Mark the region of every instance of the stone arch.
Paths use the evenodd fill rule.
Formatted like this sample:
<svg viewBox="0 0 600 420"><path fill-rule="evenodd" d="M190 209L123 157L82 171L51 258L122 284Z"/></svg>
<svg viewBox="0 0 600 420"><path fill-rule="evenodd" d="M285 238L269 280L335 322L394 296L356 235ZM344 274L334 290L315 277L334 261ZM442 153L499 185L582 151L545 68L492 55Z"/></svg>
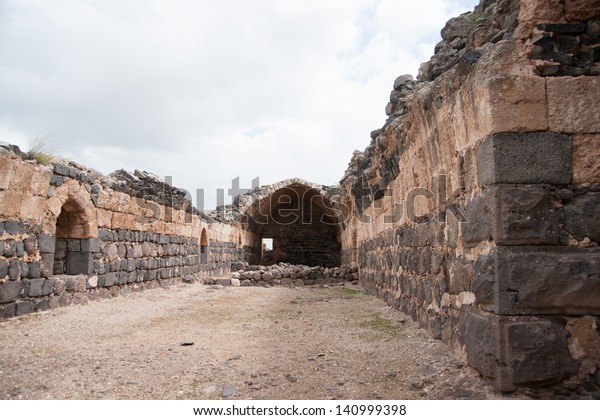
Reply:
<svg viewBox="0 0 600 420"><path fill-rule="evenodd" d="M83 274L91 274L93 270L93 253L99 252L99 242L97 238L98 228L96 212L89 195L86 190L78 185L72 185L62 194L57 194L57 200L53 205L58 208L55 223L55 242L52 271L54 275L66 274L70 275Z"/></svg>
<svg viewBox="0 0 600 420"><path fill-rule="evenodd" d="M247 209L245 213L249 231L254 233L255 242L253 246L256 251L252 253L253 264L271 264L281 262L314 266L336 266L340 264L341 247L338 214L320 188L312 184L295 179L290 182L276 184L277 188L267 188L268 193L264 196L260 196ZM273 239L273 248L267 262L262 253L263 246L263 238Z"/></svg>
<svg viewBox="0 0 600 420"><path fill-rule="evenodd" d="M209 248L209 239L208 235L207 230L206 228L203 228L201 232L200 241L200 260L201 264L207 264L208 262Z"/></svg>

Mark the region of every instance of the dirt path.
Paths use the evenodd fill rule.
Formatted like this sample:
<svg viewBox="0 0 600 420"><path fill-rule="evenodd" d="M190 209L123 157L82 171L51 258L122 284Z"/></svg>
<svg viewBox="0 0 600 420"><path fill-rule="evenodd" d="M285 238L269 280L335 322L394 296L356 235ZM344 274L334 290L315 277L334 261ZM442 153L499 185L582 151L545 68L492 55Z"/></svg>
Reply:
<svg viewBox="0 0 600 420"><path fill-rule="evenodd" d="M455 359L445 345L432 339L413 322L376 299L350 287L314 288L219 288L212 286L182 284L166 290L155 290L0 322L0 398L11 399L221 399L383 399L502 398L472 370ZM187 341L194 345L182 346Z"/></svg>

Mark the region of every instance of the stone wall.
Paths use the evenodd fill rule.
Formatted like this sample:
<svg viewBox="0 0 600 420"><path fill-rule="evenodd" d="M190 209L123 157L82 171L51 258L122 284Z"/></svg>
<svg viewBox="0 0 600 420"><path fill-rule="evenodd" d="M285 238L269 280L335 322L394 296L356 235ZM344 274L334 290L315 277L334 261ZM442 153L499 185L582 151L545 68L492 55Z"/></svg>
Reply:
<svg viewBox="0 0 600 420"><path fill-rule="evenodd" d="M252 236L253 250L247 254L246 259L253 264L269 265L281 262L314 266L336 267L340 265L340 257L341 245L339 235L339 217L328 197L328 191L323 187L298 179L292 179L252 191L245 195L237 197L234 204L237 209L239 218ZM273 251L266 255L261 251L263 238L273 239Z"/></svg>
<svg viewBox="0 0 600 420"><path fill-rule="evenodd" d="M443 339L501 390L509 391L521 386L540 386L561 382L566 386L594 386L593 375L600 365L600 335L600 250L598 246L600 134L597 113L600 65L595 54L600 41L596 28L600 13L597 2L585 1L483 1L473 12L448 21L433 59L421 67L418 81L404 75L395 80L384 127L372 133L372 141L365 151L355 153L341 183L344 193L338 204L354 216L344 223L342 261L358 267L360 283L393 306L412 315L434 337Z"/></svg>
<svg viewBox="0 0 600 420"><path fill-rule="evenodd" d="M232 271L230 276L219 278L208 278L204 279L204 284L218 284L224 286L260 286L265 287L280 286L287 287L318 286L336 284L343 284L347 282L357 283L358 275L358 271L356 268L344 267L330 267L298 265L283 263L268 266L256 265L249 265L248 263L237 261L232 264Z"/></svg>
<svg viewBox="0 0 600 420"><path fill-rule="evenodd" d="M63 161L41 166L14 147L0 147L0 316L11 317L100 298L107 298L151 288L168 286L183 279L190 281L195 278L229 273L231 262L242 258L246 235L238 223L217 221L205 217L192 208L184 193L148 173L137 171L133 174L120 170L108 177L71 162Z"/></svg>

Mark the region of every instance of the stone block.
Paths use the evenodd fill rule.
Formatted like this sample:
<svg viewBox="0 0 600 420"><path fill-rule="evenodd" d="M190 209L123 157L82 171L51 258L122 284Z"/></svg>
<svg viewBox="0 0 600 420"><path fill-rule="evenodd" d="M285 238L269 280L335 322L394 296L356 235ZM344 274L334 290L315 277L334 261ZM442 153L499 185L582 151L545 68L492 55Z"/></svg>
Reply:
<svg viewBox="0 0 600 420"><path fill-rule="evenodd" d="M98 280L99 282L98 276L91 276L87 278L87 282L86 289L92 289L98 287Z"/></svg>
<svg viewBox="0 0 600 420"><path fill-rule="evenodd" d="M488 117L491 124L491 132L499 133L504 132L533 132L538 131L542 132L548 130L548 119L546 101L545 79L541 77L531 77L502 75L487 78L485 82L489 112Z"/></svg>
<svg viewBox="0 0 600 420"><path fill-rule="evenodd" d="M600 3L596 0L564 0L564 14L567 21L576 22L586 21L587 20L596 17L600 15Z"/></svg>
<svg viewBox="0 0 600 420"><path fill-rule="evenodd" d="M535 0L520 0L519 17L519 22L559 22L562 18L563 7L562 0L547 0L543 1Z"/></svg>
<svg viewBox="0 0 600 420"><path fill-rule="evenodd" d="M29 266L27 262L23 261L20 262L21 266L21 278L32 278L30 277L29 276Z"/></svg>
<svg viewBox="0 0 600 420"><path fill-rule="evenodd" d="M53 278L53 280L54 284L53 285L53 293L56 295L60 295L65 291L66 287L66 283L65 279L60 277Z"/></svg>
<svg viewBox="0 0 600 420"><path fill-rule="evenodd" d="M2 317L11 318L15 316L16 310L16 305L15 303L11 303L4 306L4 308L3 313L1 310L0 313L0 317Z"/></svg>
<svg viewBox="0 0 600 420"><path fill-rule="evenodd" d="M23 224L16 220L6 220L4 223L4 228L6 233L13 235L25 233L24 232Z"/></svg>
<svg viewBox="0 0 600 420"><path fill-rule="evenodd" d="M16 307L15 316L19 316L27 314L32 313L35 311L35 307L33 303L28 301L21 301L23 302L18 302L16 303Z"/></svg>
<svg viewBox="0 0 600 420"><path fill-rule="evenodd" d="M35 303L35 311L38 312L45 311L51 309L49 300L37 300Z"/></svg>
<svg viewBox="0 0 600 420"><path fill-rule="evenodd" d="M3 242L3 255L8 258L14 257L16 252L16 241L12 239L8 239L4 241Z"/></svg>
<svg viewBox="0 0 600 420"><path fill-rule="evenodd" d="M17 300L20 294L22 283L19 281L9 281L4 283L0 283L0 304L3 304L13 302Z"/></svg>
<svg viewBox="0 0 600 420"><path fill-rule="evenodd" d="M43 289L44 279L31 279L29 282L29 289L28 296L31 297L38 297L43 296L42 287Z"/></svg>
<svg viewBox="0 0 600 420"><path fill-rule="evenodd" d="M18 260L11 260L9 263L8 272L8 276L9 280L15 281L20 280L21 276L21 262Z"/></svg>
<svg viewBox="0 0 600 420"><path fill-rule="evenodd" d="M28 273L27 277L30 278L37 278L41 277L41 262L39 261L28 262Z"/></svg>
<svg viewBox="0 0 600 420"><path fill-rule="evenodd" d="M99 261L95 260L93 264L93 273L96 274L104 274L106 271L106 264L101 261Z"/></svg>
<svg viewBox="0 0 600 420"><path fill-rule="evenodd" d="M23 240L24 247L24 251L29 255L35 254L34 253L36 248L37 241L35 236L32 235Z"/></svg>
<svg viewBox="0 0 600 420"><path fill-rule="evenodd" d="M46 296L52 294L54 290L54 286L56 279L51 278L49 279L44 279L44 281L42 287L42 296Z"/></svg>
<svg viewBox="0 0 600 420"><path fill-rule="evenodd" d="M564 229L571 234L578 240L582 240L587 237L594 242L600 243L600 225L598 222L600 219L600 193L591 192L572 198L560 211L561 221L564 225Z"/></svg>
<svg viewBox="0 0 600 420"><path fill-rule="evenodd" d="M573 184L592 183L600 183L600 134L581 134L573 136Z"/></svg>
<svg viewBox="0 0 600 420"><path fill-rule="evenodd" d="M0 280L1 280L8 276L8 270L9 264L7 260L0 260Z"/></svg>
<svg viewBox="0 0 600 420"><path fill-rule="evenodd" d="M13 191L24 192L29 195L33 173L33 165L21 163L20 162L15 165L11 179L10 177L9 189Z"/></svg>
<svg viewBox="0 0 600 420"><path fill-rule="evenodd" d="M294 286L294 279L288 278L283 278L281 282L281 285L285 287L290 287Z"/></svg>
<svg viewBox="0 0 600 420"><path fill-rule="evenodd" d="M231 286L231 279L229 278L218 278L217 280L216 278L215 284L223 286Z"/></svg>
<svg viewBox="0 0 600 420"><path fill-rule="evenodd" d="M48 173L37 168L36 167L33 173L30 188L32 194L39 196L45 196L50 185L50 181L51 175Z"/></svg>
<svg viewBox="0 0 600 420"><path fill-rule="evenodd" d="M24 246L23 241L19 240L18 240L16 241L15 242L15 256L19 258L22 258L25 254Z"/></svg>
<svg viewBox="0 0 600 420"><path fill-rule="evenodd" d="M13 169L15 165L15 160L2 157L0 160L0 190L6 190L9 188L10 180L13 175Z"/></svg>
<svg viewBox="0 0 600 420"><path fill-rule="evenodd" d="M41 262L41 276L47 278L52 276L53 274L54 260L54 255L52 254L42 254L40 264Z"/></svg>
<svg viewBox="0 0 600 420"><path fill-rule="evenodd" d="M600 252L593 249L577 249L570 247L497 247L488 256L480 256L475 266L472 289L481 308L502 315L554 314L571 315L600 315Z"/></svg>
<svg viewBox="0 0 600 420"><path fill-rule="evenodd" d="M107 273L104 275L99 276L99 284L100 284L104 287L110 287L115 285L117 280L115 273Z"/></svg>
<svg viewBox="0 0 600 420"><path fill-rule="evenodd" d="M547 87L549 122L549 129L554 132L571 133L600 133L600 122L597 111L597 105L600 101L600 77L572 77L567 76L547 78Z"/></svg>
<svg viewBox="0 0 600 420"><path fill-rule="evenodd" d="M80 248L82 252L88 252L95 253L100 252L100 240L96 238L85 238L80 240Z"/></svg>
<svg viewBox="0 0 600 420"><path fill-rule="evenodd" d="M26 197L24 193L16 191L8 190L0 190L0 216L9 217L16 217L20 214L21 210L21 206L24 199Z"/></svg>
<svg viewBox="0 0 600 420"><path fill-rule="evenodd" d="M492 187L494 212L493 213L493 238L497 245L557 245L559 240L558 215L555 209L553 198L549 187L539 185L498 185Z"/></svg>
<svg viewBox="0 0 600 420"><path fill-rule="evenodd" d="M140 258L144 256L143 248L142 245L138 244L134 244L136 245L133 245L133 258Z"/></svg>
<svg viewBox="0 0 600 420"><path fill-rule="evenodd" d="M568 333L562 325L554 319L538 317L509 317L488 313L469 306L463 306L459 321L459 340L465 349L468 364L476 369L485 377L491 380L499 391L514 391L519 386L537 387L557 383L577 373L578 365L570 356L567 344Z"/></svg>
<svg viewBox="0 0 600 420"><path fill-rule="evenodd" d="M40 253L45 254L52 254L55 252L56 244L56 240L54 235L44 234L40 234L38 238L38 244L40 251Z"/></svg>
<svg viewBox="0 0 600 420"><path fill-rule="evenodd" d="M491 213L489 199L486 197L477 196L470 201L465 210L464 214L466 221L460 224L463 245L467 247L476 246L479 242L489 240L491 236L491 230L492 224L490 223Z"/></svg>
<svg viewBox="0 0 600 420"><path fill-rule="evenodd" d="M552 133L499 133L488 136L477 149L477 165L478 181L481 186L501 183L524 184L544 183L549 184L566 184L570 182L572 173L571 164L572 141L570 136Z"/></svg>
<svg viewBox="0 0 600 420"><path fill-rule="evenodd" d="M471 282L473 277L473 263L459 258L449 263L449 293L456 295L466 291L470 291Z"/></svg>
<svg viewBox="0 0 600 420"><path fill-rule="evenodd" d="M93 271L93 257L90 253L82 252L69 252L67 256L67 274L71 275L84 274L91 274Z"/></svg>
<svg viewBox="0 0 600 420"><path fill-rule="evenodd" d="M67 248L69 252L80 252L81 250L81 246L80 239L72 239L67 241Z"/></svg>

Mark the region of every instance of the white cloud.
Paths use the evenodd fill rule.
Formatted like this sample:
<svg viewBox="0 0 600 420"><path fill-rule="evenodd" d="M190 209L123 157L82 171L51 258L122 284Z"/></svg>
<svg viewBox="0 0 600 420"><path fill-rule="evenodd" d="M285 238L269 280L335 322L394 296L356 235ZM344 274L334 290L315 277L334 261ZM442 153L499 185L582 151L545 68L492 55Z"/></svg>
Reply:
<svg viewBox="0 0 600 420"><path fill-rule="evenodd" d="M214 206L214 189L229 187L230 180L240 175L242 186L250 186L251 179L259 175L263 184L294 176L329 185L341 178L353 151L368 146L370 130L380 127L385 119L384 109L393 80L398 74L416 73L419 63L429 58L446 19L472 7L476 0L462 1L333 0L177 1L32 1L0 0L0 115L0 140L23 144L25 139L50 134L56 148L64 155L106 173L119 168L147 170L174 178L175 185L191 190L206 188L208 206Z"/></svg>

